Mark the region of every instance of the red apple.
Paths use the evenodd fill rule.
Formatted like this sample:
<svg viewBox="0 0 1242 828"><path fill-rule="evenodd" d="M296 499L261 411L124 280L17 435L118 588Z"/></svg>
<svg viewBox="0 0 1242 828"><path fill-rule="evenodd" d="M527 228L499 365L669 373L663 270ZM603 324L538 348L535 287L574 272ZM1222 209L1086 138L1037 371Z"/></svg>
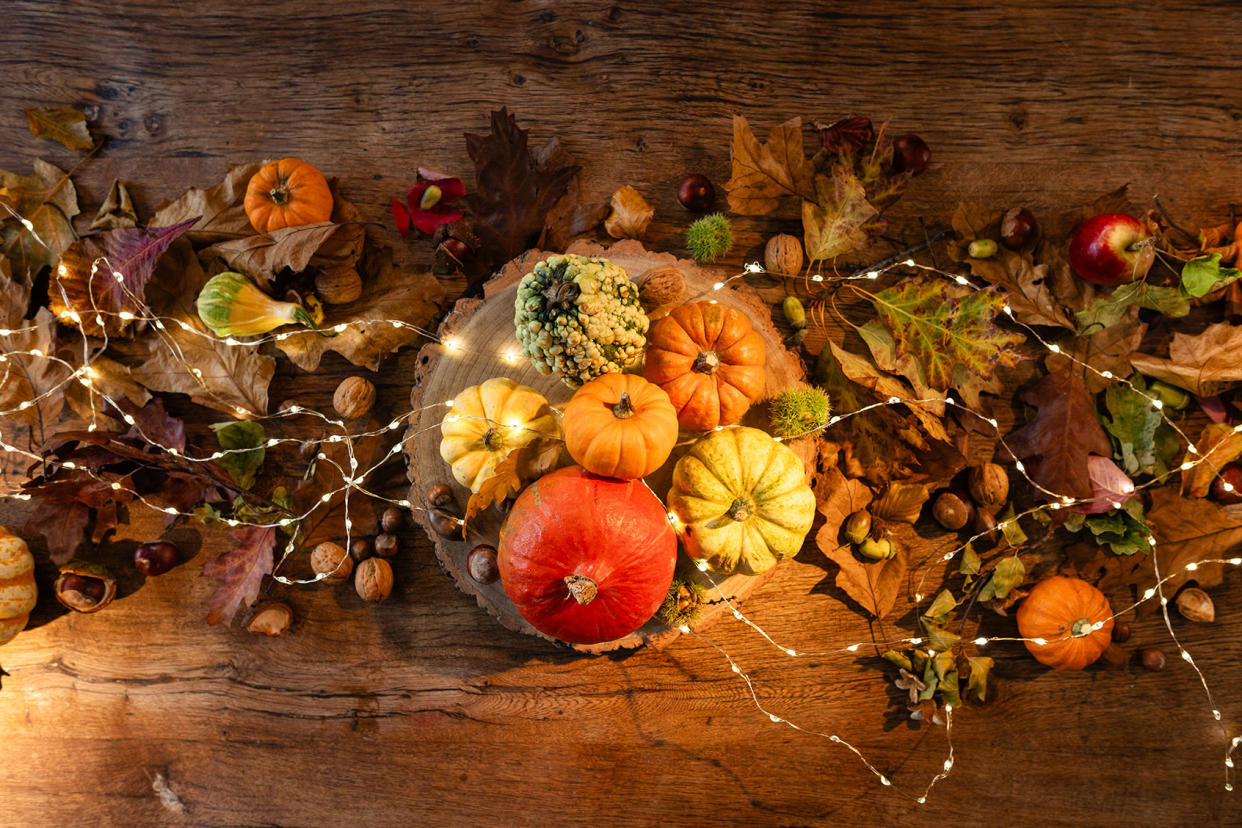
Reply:
<svg viewBox="0 0 1242 828"><path fill-rule="evenodd" d="M1155 254L1154 244L1144 225L1132 216L1120 213L1107 213L1094 216L1078 227L1069 244L1069 261L1073 269L1081 278L1098 285L1114 286L1138 280L1145 276L1154 262Z"/></svg>

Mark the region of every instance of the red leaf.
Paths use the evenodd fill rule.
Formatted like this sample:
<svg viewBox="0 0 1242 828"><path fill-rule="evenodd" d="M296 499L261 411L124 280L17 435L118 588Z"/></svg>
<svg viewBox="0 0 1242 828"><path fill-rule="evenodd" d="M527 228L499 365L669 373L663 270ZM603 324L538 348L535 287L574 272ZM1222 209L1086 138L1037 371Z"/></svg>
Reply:
<svg viewBox="0 0 1242 828"><path fill-rule="evenodd" d="M76 241L64 252L49 287L52 311L59 317L75 311L81 316L80 325L85 333L97 335L104 331L113 335L123 332L130 322L109 315L125 311L138 315L145 300L146 287L154 274L156 261L176 239L185 233L197 221L195 217L167 227L149 228L120 228ZM106 315L102 326L96 322L96 309ZM122 274L123 280L115 279L114 272ZM102 259L97 269L94 262Z"/></svg>
<svg viewBox="0 0 1242 828"><path fill-rule="evenodd" d="M258 596L265 576L272 572L275 540L275 528L246 526L232 530L229 535L237 541L236 549L204 564L203 572L204 576L222 579L223 583L205 601L210 609L207 619L208 624L214 625L223 620L230 621L240 608L252 604Z"/></svg>

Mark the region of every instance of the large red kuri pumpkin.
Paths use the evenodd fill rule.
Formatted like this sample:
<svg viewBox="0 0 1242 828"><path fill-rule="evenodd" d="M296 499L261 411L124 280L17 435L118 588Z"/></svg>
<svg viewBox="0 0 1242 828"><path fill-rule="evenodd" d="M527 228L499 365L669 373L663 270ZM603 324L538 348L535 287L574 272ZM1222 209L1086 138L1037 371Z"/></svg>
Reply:
<svg viewBox="0 0 1242 828"><path fill-rule="evenodd" d="M614 640L635 631L651 618L665 598L674 574L677 540L662 503L641 481L604 478L573 465L541 477L517 498L501 531L498 561L502 586L522 616L541 632L568 643L591 644Z"/></svg>

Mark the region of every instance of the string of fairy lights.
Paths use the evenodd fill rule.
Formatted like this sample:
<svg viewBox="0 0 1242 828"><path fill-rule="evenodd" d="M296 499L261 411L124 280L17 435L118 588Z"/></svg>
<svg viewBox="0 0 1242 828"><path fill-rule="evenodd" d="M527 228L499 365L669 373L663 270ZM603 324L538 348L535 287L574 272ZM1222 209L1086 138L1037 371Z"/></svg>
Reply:
<svg viewBox="0 0 1242 828"><path fill-rule="evenodd" d="M332 577L333 571L302 579L281 574L280 569L298 546L297 524L341 495L346 547L350 544L354 527L350 509L351 492L407 509L428 512L432 510L404 498L391 498L368 487L366 481L422 433L440 428L440 417L430 425L410 430L371 464L361 469L354 444L361 439L381 439L405 425L412 426L423 413L445 406L452 410L453 399L412 408L381 427L352 432L349 423L305 406L290 405L270 415L228 405L237 417L259 421L305 416L319 420L324 429L323 436L311 441L288 437L266 437L263 448L287 444L341 444L345 451L345 466L319 449L313 460L333 467L341 477L341 486L324 493L302 514L282 515L274 521L248 520L234 515L222 519L226 526L283 529L290 536L273 571L273 579L287 585L311 584ZM101 257L92 266L88 292L94 324L103 334L103 343L94 350L97 356L108 347L107 322L112 317L125 324L152 326L186 372L210 395L211 391L200 369L188 360L178 342L167 333L170 326L226 347L255 348L297 336L317 336L313 331L286 331L255 338L217 337L181 319L156 315L129 287L124 276ZM0 411L0 424L49 398L74 381L86 388L91 412L90 431L97 430L100 413L96 400L112 408L142 443L188 464L207 464L253 448L222 449L201 455L162 444L144 431L141 424L100 387L89 338L82 335L82 364L77 367L59 356L33 348L0 351L0 388L10 380L18 357L51 361L67 371L62 380L6 411ZM1242 741L1242 736L1230 737L1204 673L1176 636L1167 607L1164 584L1203 565L1242 566L1242 557L1206 559L1185 564L1180 571L1161 575L1156 561L1155 583L1136 601L1110 617L1116 618L1155 598L1160 601L1164 623L1183 660L1194 669L1208 699L1212 715L1228 743L1225 756L1226 790L1233 790L1234 751ZM1123 377L1100 370L1044 338L1037 330L1015 318L1007 302L1000 310L1040 346L1109 382L1121 383L1146 398L1187 447L1187 461L1124 494L1162 483L1175 472L1186 472L1205 462L1218 475L1211 456L1223 443L1218 443L1201 454L1191 439L1164 413L1162 401ZM751 678L723 647L684 625L679 631L692 635L721 653L734 673L744 681L754 706L772 721L847 748L885 786L901 790L856 747L836 734L808 728L767 708L760 700ZM783 645L740 610L700 560L695 562L702 576L714 588L732 615L785 655L794 658L856 652L863 646L923 645L927 639L918 635L886 642L864 641L822 651L804 651ZM907 259L848 274L769 275L803 280L808 286L875 281L901 267L948 280L977 291L987 290L964 276ZM1008 450L998 421L946 395L924 399L892 396L850 412L832 415L824 425L778 441L800 439L875 409L893 405L950 407L983 421L995 431L1000 446ZM1013 459L1012 468L1036 490L1049 497L1050 502L1037 505L998 523L997 531L1018 520L1044 512L1097 502L1095 498L1074 498L1047 489L1031 478L1021 460ZM351 326L389 325L404 328L441 345L446 354L464 356L473 352L459 336L443 337L401 320L375 319L338 324L326 330L341 334ZM91 469L68 460L57 464L62 468L81 471L154 510L175 518L199 516L154 502L120 480L108 480ZM95 305L94 280L105 267L134 310L106 311ZM951 772L956 758L951 737L953 706L944 705L947 751L942 767L918 796L907 794L916 802L924 804L933 787ZM924 567L914 595L916 609L923 604L923 586L937 563L948 563L989 532L980 532ZM711 290L694 295L689 301L710 296L749 276L768 273L759 263L750 263L740 272L713 284ZM0 429L0 450L56 466L56 460L11 444ZM516 342L495 354L473 354L514 366L522 361ZM978 636L971 642L979 647L998 642L1054 643L1040 638ZM509 429L533 430L519 423L503 423L473 415L449 414ZM39 330L39 323L0 331L0 340ZM61 323L82 325L82 314L70 309L61 314ZM11 500L30 500L28 492L0 493ZM1155 562L1157 540L1150 533L1146 536ZM668 518L679 535L683 527L671 511ZM560 439L559 435L539 433L544 439ZM1100 630L1106 621L1096 621L1091 629ZM1232 492L1233 486L1222 479L1223 488ZM468 531L460 518L449 518ZM1112 508L1121 508L1121 502L1110 500ZM872 295L856 287L862 296ZM73 307L62 294L66 307ZM927 649L928 658L937 653ZM1241 424L1233 432L1242 433Z"/></svg>

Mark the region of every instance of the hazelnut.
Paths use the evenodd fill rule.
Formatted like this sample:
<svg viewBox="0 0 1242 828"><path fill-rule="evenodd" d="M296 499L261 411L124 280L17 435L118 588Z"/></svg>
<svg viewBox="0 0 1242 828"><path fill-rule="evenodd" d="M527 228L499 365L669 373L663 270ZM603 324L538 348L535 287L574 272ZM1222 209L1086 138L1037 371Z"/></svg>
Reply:
<svg viewBox="0 0 1242 828"><path fill-rule="evenodd" d="M352 573L354 564L348 553L338 544L331 542L323 542L316 546L310 555L310 561L313 571L329 584L343 583Z"/></svg>
<svg viewBox="0 0 1242 828"><path fill-rule="evenodd" d="M1115 622L1111 634L1112 641L1119 643L1123 643L1129 640L1132 634L1132 630L1129 624Z"/></svg>
<svg viewBox="0 0 1242 828"><path fill-rule="evenodd" d="M405 513L402 510L395 507L390 507L385 509L381 516L381 526L385 533L394 533L406 527Z"/></svg>
<svg viewBox="0 0 1242 828"><path fill-rule="evenodd" d="M134 551L134 564L136 569L145 576L156 576L166 573L176 564L179 556L177 547L170 542L163 540L141 544Z"/></svg>
<svg viewBox="0 0 1242 828"><path fill-rule="evenodd" d="M471 550L467 557L467 570L471 578L481 584L490 584L499 579L499 573L496 548L482 543Z"/></svg>
<svg viewBox="0 0 1242 828"><path fill-rule="evenodd" d="M373 384L364 377L354 376L345 379L338 385L333 397L333 405L338 414L347 419L352 419L364 416L369 413L374 404L376 396L376 390Z"/></svg>
<svg viewBox="0 0 1242 828"><path fill-rule="evenodd" d="M974 519L975 507L962 493L953 491L945 491L940 494L933 504L933 515L936 521L944 528L951 531L957 531L965 527Z"/></svg>
<svg viewBox="0 0 1242 828"><path fill-rule="evenodd" d="M707 177L700 174L688 174L681 179L678 188L678 201L687 209L693 212L705 212L709 210L715 201L715 190L713 185Z"/></svg>
<svg viewBox="0 0 1242 828"><path fill-rule="evenodd" d="M429 506L440 508L446 507L454 504L454 497L451 487L446 484L441 483L431 487L426 494L426 501Z"/></svg>
<svg viewBox="0 0 1242 828"><path fill-rule="evenodd" d="M1215 615L1214 605L1209 595L1201 589L1188 586L1177 595L1176 604L1179 611L1188 620L1201 623L1210 623L1214 621Z"/></svg>
<svg viewBox="0 0 1242 828"><path fill-rule="evenodd" d="M993 515L1008 501L1009 491L1009 481L1005 469L998 464L989 462L971 468L969 475L969 490L980 511L985 511Z"/></svg>
<svg viewBox="0 0 1242 828"><path fill-rule="evenodd" d="M57 599L63 606L79 612L90 613L98 611L110 604L116 594L116 582L110 572L102 566L88 561L74 560L61 567L60 574L55 583L54 590Z"/></svg>
<svg viewBox="0 0 1242 828"><path fill-rule="evenodd" d="M860 510L849 516L844 527L846 536L852 543L859 544L865 540L871 529L871 514L865 510Z"/></svg>
<svg viewBox="0 0 1242 828"><path fill-rule="evenodd" d="M459 540L463 539L463 523L457 518L439 509L432 509L429 513L429 521L432 528L437 534L446 539Z"/></svg>
<svg viewBox="0 0 1242 828"><path fill-rule="evenodd" d="M325 303L331 305L347 304L355 301L361 296L363 285L361 277L353 267L345 266L322 270L315 276L314 285L316 295Z"/></svg>
<svg viewBox="0 0 1242 828"><path fill-rule="evenodd" d="M1150 671L1160 671L1164 669L1167 663L1166 656L1160 648L1156 647L1146 647L1140 653L1141 663L1144 668Z"/></svg>
<svg viewBox="0 0 1242 828"><path fill-rule="evenodd" d="M281 635L288 631L292 623L293 615L291 608L283 602L273 601L258 606L249 614L244 622L245 629L252 634L269 636L273 637Z"/></svg>
<svg viewBox="0 0 1242 828"><path fill-rule="evenodd" d="M794 276L801 272L804 257L803 248L800 240L789 234L779 234L769 239L765 247L765 267L769 273Z"/></svg>
<svg viewBox="0 0 1242 828"><path fill-rule="evenodd" d="M1035 236L1038 226L1036 219L1026 208L1016 207L1007 211L1002 218L1000 228L1000 238L1003 245L1012 250L1017 250L1029 244Z"/></svg>
<svg viewBox="0 0 1242 828"><path fill-rule="evenodd" d="M382 558L390 558L396 555L399 549L397 536L385 533L378 535L375 539L374 546L375 554Z"/></svg>
<svg viewBox="0 0 1242 828"><path fill-rule="evenodd" d="M360 538L353 541L350 548L350 557L357 563L370 557L375 553L371 541L365 538Z"/></svg>
<svg viewBox="0 0 1242 828"><path fill-rule="evenodd" d="M357 593L363 600L374 603L383 601L390 595L393 585L393 575L391 566L387 560L381 558L373 557L361 562L356 569L354 582Z"/></svg>

